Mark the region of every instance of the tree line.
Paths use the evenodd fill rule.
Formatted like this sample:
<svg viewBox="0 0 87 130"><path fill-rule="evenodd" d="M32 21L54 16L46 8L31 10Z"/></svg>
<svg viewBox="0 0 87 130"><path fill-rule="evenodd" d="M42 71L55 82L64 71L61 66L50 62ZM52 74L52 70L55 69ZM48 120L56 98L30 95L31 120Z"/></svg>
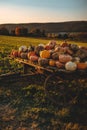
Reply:
<svg viewBox="0 0 87 130"><path fill-rule="evenodd" d="M78 40L87 41L87 32L72 33L67 33L67 32L63 34L62 34L58 32L57 34L53 33L46 33L46 30L41 29L37 28L34 28L29 31L27 28L23 27L16 27L15 29L11 30L11 32L9 32L9 30L5 27L1 27L0 30L0 35L4 35L15 36L22 36L29 37L27 36L34 37L41 37L52 38L65 39Z"/></svg>
<svg viewBox="0 0 87 130"><path fill-rule="evenodd" d="M45 30L41 30L37 28L31 29L33 30L28 31L28 29L24 27L16 27L15 29L11 30L11 32L9 32L9 30L5 27L1 27L0 30L0 35L5 35L18 36L26 36L39 37L45 37L46 35L46 34Z"/></svg>

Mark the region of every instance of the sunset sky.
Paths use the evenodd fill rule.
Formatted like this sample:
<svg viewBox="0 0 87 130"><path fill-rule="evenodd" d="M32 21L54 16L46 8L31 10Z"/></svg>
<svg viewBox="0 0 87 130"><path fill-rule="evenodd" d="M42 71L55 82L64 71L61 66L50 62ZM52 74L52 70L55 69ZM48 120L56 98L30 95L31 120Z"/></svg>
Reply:
<svg viewBox="0 0 87 130"><path fill-rule="evenodd" d="M41 22L55 22L72 21L87 21L87 0L0 0L0 24L5 23L24 23Z"/></svg>

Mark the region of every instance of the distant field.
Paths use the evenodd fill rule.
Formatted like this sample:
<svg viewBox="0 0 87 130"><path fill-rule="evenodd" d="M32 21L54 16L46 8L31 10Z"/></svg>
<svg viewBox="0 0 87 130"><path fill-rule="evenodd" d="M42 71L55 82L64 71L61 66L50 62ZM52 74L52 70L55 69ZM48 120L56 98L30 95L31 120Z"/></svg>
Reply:
<svg viewBox="0 0 87 130"><path fill-rule="evenodd" d="M17 47L15 48L17 48L22 45L26 45L29 46L31 44L33 45L37 45L41 43L45 44L49 42L51 40L47 39L33 38L18 37L7 36L0 36L0 50L6 48L10 48L8 49L13 48ZM77 44L81 46L87 46L87 43L78 42L72 41L68 41L69 43L73 43ZM56 40L58 44L59 42L59 44L63 42L63 40Z"/></svg>

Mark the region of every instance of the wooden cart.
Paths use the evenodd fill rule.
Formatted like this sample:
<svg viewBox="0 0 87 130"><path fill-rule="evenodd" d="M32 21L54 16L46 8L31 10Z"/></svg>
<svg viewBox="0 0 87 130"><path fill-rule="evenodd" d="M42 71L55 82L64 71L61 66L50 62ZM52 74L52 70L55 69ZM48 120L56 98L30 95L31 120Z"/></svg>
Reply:
<svg viewBox="0 0 87 130"><path fill-rule="evenodd" d="M68 71L64 69L59 69L56 67L45 66L45 67L40 66L36 63L32 62L31 61L19 58L14 58L15 60L16 61L23 64L24 74L26 74L30 73L30 75L33 74L40 74L44 75L45 79L44 84L44 88L45 92L50 100L54 103L60 105L60 106L65 105L65 106L71 104L77 96L79 87L81 84L83 80L87 78L87 70L80 70L72 71Z"/></svg>

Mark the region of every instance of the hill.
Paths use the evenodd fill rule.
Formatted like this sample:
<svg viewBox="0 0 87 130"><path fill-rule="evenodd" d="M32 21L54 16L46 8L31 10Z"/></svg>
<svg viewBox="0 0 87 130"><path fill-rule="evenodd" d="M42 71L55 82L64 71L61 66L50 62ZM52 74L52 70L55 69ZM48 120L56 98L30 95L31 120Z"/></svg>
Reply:
<svg viewBox="0 0 87 130"><path fill-rule="evenodd" d="M55 33L60 32L87 32L87 21L73 21L69 22L62 22L48 23L27 23L19 24L21 23L17 24L0 24L0 28L3 27L5 27L10 31L14 29L19 26L20 27L24 27L28 28L28 32L29 31L34 28L37 28L46 30L47 34L49 31L50 33L53 32Z"/></svg>

